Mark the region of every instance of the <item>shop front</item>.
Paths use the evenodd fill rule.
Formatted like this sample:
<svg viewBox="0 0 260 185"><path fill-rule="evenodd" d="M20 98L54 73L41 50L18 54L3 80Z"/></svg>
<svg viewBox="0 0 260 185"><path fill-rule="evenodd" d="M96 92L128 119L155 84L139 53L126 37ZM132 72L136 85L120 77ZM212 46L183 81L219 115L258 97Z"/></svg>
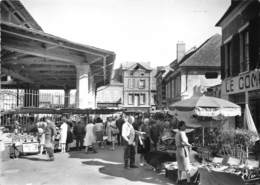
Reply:
<svg viewBox="0 0 260 185"><path fill-rule="evenodd" d="M260 132L260 113L259 115L260 109L260 70L253 70L255 71L250 71L246 73L243 73L237 76L232 78L228 78L223 81L222 86L221 94L222 98L227 99L241 106L242 113L242 117L236 117L232 120L230 120L231 125L233 122L233 126L237 128L242 128L244 125L244 115L245 105L248 104L253 119L258 132Z"/></svg>

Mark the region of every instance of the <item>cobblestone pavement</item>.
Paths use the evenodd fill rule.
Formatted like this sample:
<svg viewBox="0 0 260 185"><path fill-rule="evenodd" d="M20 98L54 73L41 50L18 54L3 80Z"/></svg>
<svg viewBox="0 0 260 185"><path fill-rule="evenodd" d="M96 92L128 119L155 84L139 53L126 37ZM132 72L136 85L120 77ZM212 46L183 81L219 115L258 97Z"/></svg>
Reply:
<svg viewBox="0 0 260 185"><path fill-rule="evenodd" d="M137 185L156 184L163 185L174 184L162 174L158 174L148 167L140 167L136 169L124 169L122 163L123 149L120 147L113 151L104 148L96 154L72 151L72 152L63 154L61 153L55 153L55 161L47 161L47 155L32 155L13 160L13 159L1 162L0 185L71 185L75 184L76 185L107 185L111 184L120 185L130 185L134 184ZM139 157L136 154L136 159Z"/></svg>

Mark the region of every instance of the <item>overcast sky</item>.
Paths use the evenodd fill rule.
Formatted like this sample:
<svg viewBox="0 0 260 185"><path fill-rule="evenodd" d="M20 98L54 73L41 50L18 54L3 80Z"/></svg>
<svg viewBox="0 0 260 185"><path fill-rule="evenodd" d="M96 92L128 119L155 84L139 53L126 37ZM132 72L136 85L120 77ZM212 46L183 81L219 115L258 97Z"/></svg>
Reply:
<svg viewBox="0 0 260 185"><path fill-rule="evenodd" d="M24 5L30 13L46 33L52 34L79 43L89 45L108 50L114 51L116 54L115 66L119 66L119 64L127 61L140 62L151 62L152 67L163 65L167 65L176 58L176 42L181 41L186 42L186 51L194 46L198 46L215 33L221 33L220 28L214 27L216 23L224 13L230 4L230 0L21 0Z"/></svg>

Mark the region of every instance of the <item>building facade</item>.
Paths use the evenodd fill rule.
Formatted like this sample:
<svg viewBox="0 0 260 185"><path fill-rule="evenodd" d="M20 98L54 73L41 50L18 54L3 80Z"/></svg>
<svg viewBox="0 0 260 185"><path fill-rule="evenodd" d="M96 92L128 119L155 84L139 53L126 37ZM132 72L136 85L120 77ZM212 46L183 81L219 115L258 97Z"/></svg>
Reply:
<svg viewBox="0 0 260 185"><path fill-rule="evenodd" d="M170 64L171 70L165 75L164 79L166 86L166 106L168 107L173 103L180 100L187 99L196 94L200 94L206 91L207 88L211 86L216 85L221 83L220 74L220 55L221 35L217 34L210 38L197 48L193 48L189 51L185 52L185 43L177 43L177 59Z"/></svg>
<svg viewBox="0 0 260 185"><path fill-rule="evenodd" d="M260 57L260 6L260 2L257 0L250 0L246 1L240 0L232 0L229 8L216 25L222 28L221 64L221 78L223 79L221 93L222 98L230 100L241 106L243 113L245 108L247 103L259 133L260 129ZM237 117L229 121L235 127L243 127L244 123L244 119L242 113L242 117Z"/></svg>
<svg viewBox="0 0 260 185"><path fill-rule="evenodd" d="M155 107L155 103L154 100L156 91L155 90L156 86L155 85L155 79L154 77L155 73L152 68L151 68L149 63L126 63L121 66L122 70L123 88L123 109L124 107L127 111L144 112L148 112L153 108Z"/></svg>
<svg viewBox="0 0 260 185"><path fill-rule="evenodd" d="M166 108L166 86L165 79L164 77L169 73L171 69L170 66L159 66L161 67L157 67L157 72L155 76L156 80L156 89L157 91L155 105L156 103L156 107L158 110L162 110Z"/></svg>
<svg viewBox="0 0 260 185"><path fill-rule="evenodd" d="M122 108L123 96L123 83L119 81L112 79L110 84L105 86L103 86L97 89L97 97L96 95L97 108L112 108L116 109L118 108Z"/></svg>

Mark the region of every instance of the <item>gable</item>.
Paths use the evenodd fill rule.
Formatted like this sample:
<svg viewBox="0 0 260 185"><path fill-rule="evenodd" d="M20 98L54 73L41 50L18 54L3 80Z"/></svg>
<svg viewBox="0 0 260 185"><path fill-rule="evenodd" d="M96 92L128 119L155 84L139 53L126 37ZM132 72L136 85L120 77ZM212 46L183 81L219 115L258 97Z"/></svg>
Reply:
<svg viewBox="0 0 260 185"><path fill-rule="evenodd" d="M134 64L128 68L128 70L137 71L151 71L151 69L147 67L146 67L143 65L139 63L136 63Z"/></svg>

